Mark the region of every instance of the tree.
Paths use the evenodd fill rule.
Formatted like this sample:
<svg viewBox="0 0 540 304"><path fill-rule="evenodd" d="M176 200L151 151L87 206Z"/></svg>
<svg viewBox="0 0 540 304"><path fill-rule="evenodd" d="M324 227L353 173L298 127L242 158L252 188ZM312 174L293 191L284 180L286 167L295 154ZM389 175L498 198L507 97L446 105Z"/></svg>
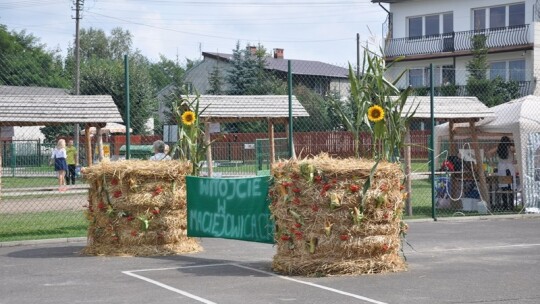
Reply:
<svg viewBox="0 0 540 304"><path fill-rule="evenodd" d="M130 99L131 105L130 112L132 127L135 134L143 134L147 132L145 125L157 107L155 96L157 89L152 78L150 62L136 50L132 50L132 36L130 32L117 28L113 29L108 36L103 30L91 28L87 30L81 30L80 39L81 50L80 83L80 94L85 95L111 95L125 122L124 81L124 55L129 55L130 91ZM73 65L74 61L73 48L66 61L67 66Z"/></svg>
<svg viewBox="0 0 540 304"><path fill-rule="evenodd" d="M333 113L331 100L334 100L335 95L324 97L303 85L294 87L293 93L308 113L310 117L300 117L294 121L294 127L295 131L324 131L339 128L339 120L332 120L331 113Z"/></svg>
<svg viewBox="0 0 540 304"><path fill-rule="evenodd" d="M39 39L31 34L27 34L25 30L18 32L9 32L6 26L0 24L0 84L18 86L38 86L62 88L69 88L69 79L64 69L58 50L46 50L46 45L39 43Z"/></svg>
<svg viewBox="0 0 540 304"><path fill-rule="evenodd" d="M171 84L181 85L185 72L185 69L180 66L179 63L167 58L163 55L160 55L160 59L159 62L150 65L150 75L153 83L155 87L159 90Z"/></svg>
<svg viewBox="0 0 540 304"><path fill-rule="evenodd" d="M216 64L213 68L213 69L209 76L209 83L210 89L205 93L212 95L220 95L224 93L224 91L223 87L224 83L221 71L218 64Z"/></svg>
<svg viewBox="0 0 540 304"><path fill-rule="evenodd" d="M519 97L520 96L518 83L514 81L505 82L502 78L498 77L492 80L487 78L489 66L487 60L487 55L488 51L486 45L487 37L484 33L472 36L471 40L473 48L472 52L473 58L467 63L467 70L469 74L467 81L466 88L468 95L475 96L486 105L490 107L506 102Z"/></svg>
<svg viewBox="0 0 540 304"><path fill-rule="evenodd" d="M124 121L126 121L124 94L124 65L123 61L117 60L113 61L100 59L94 59L81 66L81 80L80 91L82 95L111 95ZM145 125L153 113L156 108L157 102L155 98L155 90L152 84L148 67L148 63L145 58L140 55L134 55L129 58L129 80L132 85L130 85L130 112L131 122L134 134L146 134L148 130L146 130Z"/></svg>
<svg viewBox="0 0 540 304"><path fill-rule="evenodd" d="M229 84L229 88L227 93L230 95L246 95L247 88L251 80L251 76L249 70L246 70L248 57L245 50L240 50L240 43L238 40L236 47L233 51L232 58L230 62L232 66L228 71L226 76L226 80Z"/></svg>
<svg viewBox="0 0 540 304"><path fill-rule="evenodd" d="M69 75L64 68L61 57L58 50L46 50L46 45L39 43L39 39L31 34L27 34L25 30L18 32L13 31L9 32L6 26L0 24L0 85L23 86L35 86L61 88L68 89L70 85ZM70 135L71 131L68 125L59 125L42 128L47 142L55 142L58 135Z"/></svg>

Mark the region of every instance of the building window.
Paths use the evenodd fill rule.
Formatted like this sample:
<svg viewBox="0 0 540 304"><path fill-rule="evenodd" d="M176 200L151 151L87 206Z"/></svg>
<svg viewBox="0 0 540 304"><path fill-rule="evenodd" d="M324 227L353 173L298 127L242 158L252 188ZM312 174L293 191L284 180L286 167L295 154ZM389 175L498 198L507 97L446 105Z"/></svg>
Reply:
<svg viewBox="0 0 540 304"><path fill-rule="evenodd" d="M416 37L427 36L433 36L445 33L449 33L453 32L453 13L451 12L449 13L440 14L412 17L408 17L408 37L412 38Z"/></svg>
<svg viewBox="0 0 540 304"><path fill-rule="evenodd" d="M455 84L455 70L453 65L444 65L446 66L442 66L442 76L441 74L442 80L442 85L448 85Z"/></svg>
<svg viewBox="0 0 540 304"><path fill-rule="evenodd" d="M448 85L455 84L455 70L453 65L446 65L442 66L434 66L434 86ZM427 66L423 68L410 68L408 75L409 85L416 88L421 87L428 87L430 84L430 70Z"/></svg>
<svg viewBox="0 0 540 304"><path fill-rule="evenodd" d="M452 33L453 31L453 13L445 13L447 14L443 14L443 33Z"/></svg>
<svg viewBox="0 0 540 304"><path fill-rule="evenodd" d="M500 7L493 7L489 9L490 15L490 21L489 19L490 28L501 28L506 26L506 8L507 7L504 6Z"/></svg>
<svg viewBox="0 0 540 304"><path fill-rule="evenodd" d="M430 71L425 68L415 68L409 70L409 85L413 87L425 87L429 76L429 72Z"/></svg>
<svg viewBox="0 0 540 304"><path fill-rule="evenodd" d="M478 10L474 10L473 15L474 21L473 19L474 25L474 30L482 30L486 28L486 18L485 9L476 9Z"/></svg>
<svg viewBox="0 0 540 304"><path fill-rule="evenodd" d="M433 15L431 16L426 16L425 19L425 35L428 36L438 35L440 33L439 26L439 15Z"/></svg>
<svg viewBox="0 0 540 304"><path fill-rule="evenodd" d="M491 80L496 79L494 78L500 77L505 80L506 80L506 62L491 62L490 65L489 76Z"/></svg>
<svg viewBox="0 0 540 304"><path fill-rule="evenodd" d="M517 26L524 25L525 23L525 4L523 3L519 4L510 5L509 8L509 26Z"/></svg>
<svg viewBox="0 0 540 304"><path fill-rule="evenodd" d="M525 60L512 60L514 61L509 61L509 80L516 81L525 81Z"/></svg>
<svg viewBox="0 0 540 304"><path fill-rule="evenodd" d="M519 60L514 60L495 62L490 63L489 78L493 80L498 77L499 77L506 81L519 81L517 82L525 81L526 76L525 69L525 59L517 59Z"/></svg>
<svg viewBox="0 0 540 304"><path fill-rule="evenodd" d="M525 24L525 4L523 3L485 8L473 9L473 26L474 30L483 30L487 28L502 28L510 26L521 26Z"/></svg>
<svg viewBox="0 0 540 304"><path fill-rule="evenodd" d="M419 17L415 18L409 18L409 37L418 37L422 36L422 24L423 22L422 17Z"/></svg>

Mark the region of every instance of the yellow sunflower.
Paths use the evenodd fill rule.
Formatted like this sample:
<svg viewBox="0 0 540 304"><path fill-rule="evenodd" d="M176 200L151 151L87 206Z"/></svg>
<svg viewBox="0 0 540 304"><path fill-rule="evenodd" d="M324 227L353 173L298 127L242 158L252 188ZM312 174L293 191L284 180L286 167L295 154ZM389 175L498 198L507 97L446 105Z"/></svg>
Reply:
<svg viewBox="0 0 540 304"><path fill-rule="evenodd" d="M182 120L183 124L188 125L188 126L193 124L195 121L196 117L194 112L190 111L185 111L182 115Z"/></svg>
<svg viewBox="0 0 540 304"><path fill-rule="evenodd" d="M383 108L377 105L372 105L368 110L368 119L373 122L377 122L383 120L384 118L384 112Z"/></svg>

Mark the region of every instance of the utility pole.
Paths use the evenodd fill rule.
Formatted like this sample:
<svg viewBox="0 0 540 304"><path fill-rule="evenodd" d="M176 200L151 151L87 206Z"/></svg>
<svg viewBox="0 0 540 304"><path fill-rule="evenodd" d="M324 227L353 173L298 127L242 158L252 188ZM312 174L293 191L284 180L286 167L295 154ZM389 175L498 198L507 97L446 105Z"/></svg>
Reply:
<svg viewBox="0 0 540 304"><path fill-rule="evenodd" d="M80 19L82 19L80 12L84 4L84 0L75 0L74 5L76 25L75 42L75 49L74 47L75 52L74 57L75 55L75 95L80 95L80 50L79 29ZM74 143L76 150L76 164L79 164L79 145L80 127L77 122L74 129L75 136L74 137ZM87 163L90 165L90 162Z"/></svg>

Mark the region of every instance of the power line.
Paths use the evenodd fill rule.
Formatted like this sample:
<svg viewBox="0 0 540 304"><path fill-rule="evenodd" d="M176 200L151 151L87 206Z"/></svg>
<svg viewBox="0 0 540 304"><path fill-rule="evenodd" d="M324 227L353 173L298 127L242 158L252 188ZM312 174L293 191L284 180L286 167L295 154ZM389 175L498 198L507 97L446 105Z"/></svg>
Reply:
<svg viewBox="0 0 540 304"><path fill-rule="evenodd" d="M257 41L262 39L250 39L242 38L227 36L222 36L207 34L192 32L184 31L168 28L147 24L139 22L132 21L120 18L106 15L93 12L87 12L87 13L100 16L125 22L138 25L156 29L174 32L190 35L220 39L233 40ZM278 43L278 42L285 43L290 42L305 43L328 42L337 41L341 41L355 39L354 37L348 37L346 38L327 39L309 40L265 40L263 41Z"/></svg>
<svg viewBox="0 0 540 304"><path fill-rule="evenodd" d="M37 0L18 0L20 1L6 2L0 3L0 9L15 9L27 7L44 6L50 6L51 4L58 3L65 3L65 0L51 0L47 1Z"/></svg>
<svg viewBox="0 0 540 304"><path fill-rule="evenodd" d="M204 7L213 6L255 6L268 7L275 6L279 7L288 6L300 6L304 7L313 6L344 6L359 5L358 1L322 1L318 2L312 1L274 1L270 2L254 1L188 1L166 0L153 0L151 4L165 4L177 6L206 6ZM148 0L131 0L134 2L141 2L148 3Z"/></svg>

